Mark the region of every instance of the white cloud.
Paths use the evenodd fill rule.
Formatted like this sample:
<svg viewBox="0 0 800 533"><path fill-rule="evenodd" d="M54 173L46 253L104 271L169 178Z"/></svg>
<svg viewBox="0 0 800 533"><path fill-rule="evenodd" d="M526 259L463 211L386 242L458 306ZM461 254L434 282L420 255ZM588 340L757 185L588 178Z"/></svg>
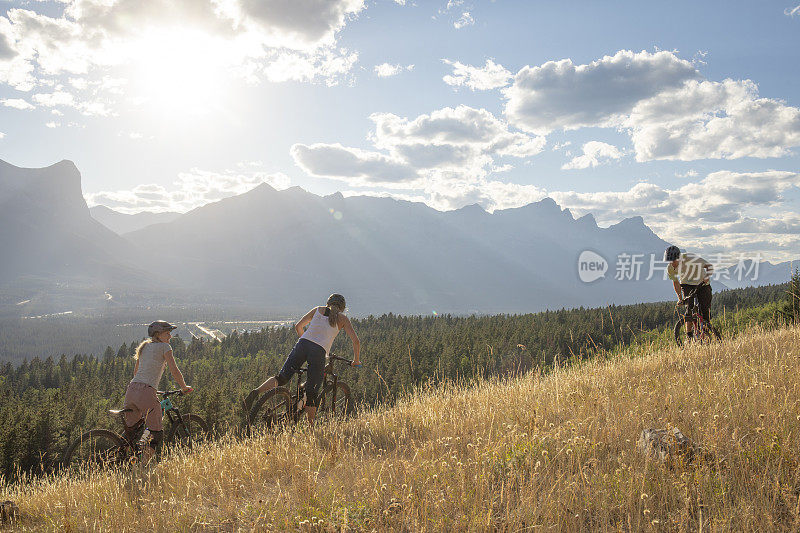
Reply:
<svg viewBox="0 0 800 533"><path fill-rule="evenodd" d="M290 152L297 165L312 176L333 178L343 180L355 185L390 185L407 187L417 181L420 177L414 169L399 159L376 152L367 151L343 146L339 144L316 144L312 145L294 144Z"/></svg>
<svg viewBox="0 0 800 533"><path fill-rule="evenodd" d="M603 142L595 141L589 141L582 146L583 154L574 158L570 161L562 166L561 168L565 170L572 169L584 169L598 166L609 161L621 158L623 154L617 147Z"/></svg>
<svg viewBox="0 0 800 533"><path fill-rule="evenodd" d="M680 59L672 53L664 51L653 53L644 52L636 53L624 50L584 65L576 65L569 59L550 61L535 67L526 66L515 75L513 84L503 91L507 99L505 110L507 116L514 125L538 134L545 134L557 129L573 129L592 126L615 126L628 115L639 101L657 95L666 88L679 87L687 80L700 78L699 74L691 63Z"/></svg>
<svg viewBox="0 0 800 533"><path fill-rule="evenodd" d="M106 77L119 78L119 73L132 69L146 73L161 64L179 66L176 79L186 79L184 70L207 82L232 71L248 82L294 80L333 83L351 70L358 56L336 46L338 32L366 7L364 0L155 0L145 2L135 0L69 0L61 16L50 16L37 7L31 9L11 8L0 19L0 83L25 91L62 79L67 85L60 90L72 94L77 108L85 114L111 115L116 99L101 97L123 93L123 89L96 83ZM136 80L142 79L142 72L136 72Z"/></svg>
<svg viewBox="0 0 800 533"><path fill-rule="evenodd" d="M69 78L70 85L79 90L86 90L89 86L89 81L85 78Z"/></svg>
<svg viewBox="0 0 800 533"><path fill-rule="evenodd" d="M405 67L399 64L383 63L374 67L374 71L378 77L389 77L394 76L404 71L404 70L409 71L413 70L414 66L413 64L408 65Z"/></svg>
<svg viewBox="0 0 800 533"><path fill-rule="evenodd" d="M420 193L402 192L382 190L350 190L342 191L343 196L363 196L388 197L400 200L424 203L438 210L450 210L460 208L466 205L478 204L487 211L519 207L543 199L546 195L544 190L532 185L525 185L488 180L482 182L468 183L457 179L428 182L419 189Z"/></svg>
<svg viewBox="0 0 800 533"><path fill-rule="evenodd" d="M0 99L0 104L4 106L20 110L28 110L36 108L24 99Z"/></svg>
<svg viewBox="0 0 800 533"><path fill-rule="evenodd" d="M553 151L557 151L572 145L572 141L565 141L560 143L556 143L553 147Z"/></svg>
<svg viewBox="0 0 800 533"><path fill-rule="evenodd" d="M267 2L260 0L241 0L240 23L256 26L261 30L258 34L265 45L275 47L285 47L297 49L310 49L325 45L334 45L335 35L345 24L349 17L353 17L366 7L364 0L275 0ZM198 0L185 0L193 2Z"/></svg>
<svg viewBox="0 0 800 533"><path fill-rule="evenodd" d="M61 91L50 93L44 93L34 94L32 98L35 102L46 107L68 106L69 107L74 105L75 101L74 96L69 93Z"/></svg>
<svg viewBox="0 0 800 533"><path fill-rule="evenodd" d="M689 161L708 158L723 159L780 157L788 154L791 147L800 146L800 109L788 106L781 101L758 97L757 87L753 82L728 80L722 82L696 81L692 80L685 83L682 87L668 90L637 104L622 125L630 128L638 162L661 159Z"/></svg>
<svg viewBox="0 0 800 533"><path fill-rule="evenodd" d="M4 23L0 22L0 61L10 61L18 54L13 44L13 40L11 36L10 25L7 21Z"/></svg>
<svg viewBox="0 0 800 533"><path fill-rule="evenodd" d="M51 121L45 124L46 127L49 128L53 129L59 127L60 127L61 124L59 122Z"/></svg>
<svg viewBox="0 0 800 533"><path fill-rule="evenodd" d="M447 75L443 77L443 81L449 85L454 86L466 86L473 90L490 90L506 86L511 78L513 77L512 73L499 64L495 63L492 59L487 59L486 64L482 67L477 67L470 65L463 64L457 61L454 62L443 58L443 62L453 67L453 71L452 75Z"/></svg>
<svg viewBox="0 0 800 533"><path fill-rule="evenodd" d="M475 21L472 15L468 12L463 12L460 18L456 20L453 25L457 29L461 29L468 26L474 25Z"/></svg>
<svg viewBox="0 0 800 533"><path fill-rule="evenodd" d="M336 144L294 145L292 155L298 165L311 175L336 179L362 189L356 194L370 194L424 202L437 209L453 209L476 203L489 211L522 206L549 196L578 215L593 213L602 224L615 223L626 217L641 216L661 237L701 250L737 251L737 247L750 252L769 252L770 257L781 258L800 242L799 215L785 209L787 192L800 186L800 173L776 171L746 173L725 171L711 173L704 178L672 189L646 182L639 183L624 191L585 192L546 190L535 185L503 182L492 176L508 169L508 165L498 164L496 160L500 153L525 157L542 149L545 140L510 131L507 125L487 111L461 106L438 110L409 120L386 112L371 115L376 129L369 137L376 150L361 150ZM610 144L593 141L583 145L583 155L572 161L570 168L584 168L624 156L623 152ZM698 177L694 170L684 175L691 179ZM775 213L765 217L764 210Z"/></svg>
<svg viewBox="0 0 800 533"><path fill-rule="evenodd" d="M626 191L585 193L570 191L552 191L548 194L564 207L568 207L578 215L592 213L601 224L615 223L626 217L642 216L647 224L662 238L698 249L710 250L788 253L787 243L796 242L795 236L800 232L800 220L795 212L780 212L781 207L786 205L785 193L800 186L800 173L777 171L743 173L720 171L709 174L698 182L689 183L674 189L667 189L651 183L639 183ZM765 209L774 214L767 217L758 216ZM765 244L764 240L782 244L776 247Z"/></svg>
<svg viewBox="0 0 800 533"><path fill-rule="evenodd" d="M49 93L37 93L32 96L32 100L41 106L49 108L67 107L76 109L86 116L109 116L115 113L108 107L107 103L101 100L77 101L72 93L66 92L62 86L58 85L56 91ZM56 109L52 109L54 114L62 115L64 113Z"/></svg>
<svg viewBox="0 0 800 533"><path fill-rule="evenodd" d="M455 108L446 107L428 114L420 115L413 120L409 120L390 113L375 113L370 117L377 126L372 140L378 148L393 150L400 146L424 145L434 147L465 147L474 151L476 155L528 157L543 151L545 138L529 136L523 133L510 131L508 124L497 118L487 110L462 105Z"/></svg>
<svg viewBox="0 0 800 533"><path fill-rule="evenodd" d="M552 192L554 199L568 207L596 214L598 220L611 220L638 215L664 216L666 220L672 217L681 222L688 220L714 222L729 222L738 218L743 209L758 205L767 206L782 201L784 192L791 188L800 186L800 174L780 171L745 173L720 171L709 174L699 182L686 184L672 191L650 183L638 183L629 190L621 192L593 192L589 193L567 192Z"/></svg>
<svg viewBox="0 0 800 533"><path fill-rule="evenodd" d="M118 134L119 137L125 137L132 140L139 140L144 138L143 134L137 131L120 131Z"/></svg>
<svg viewBox="0 0 800 533"><path fill-rule="evenodd" d="M340 78L349 72L358 59L358 54L344 49L322 49L310 52L300 51L282 51L273 55L270 60L260 70L269 81L276 82L294 81L303 82L310 82L320 79L324 80L327 85L336 85Z"/></svg>
<svg viewBox="0 0 800 533"><path fill-rule="evenodd" d="M336 144L294 145L291 153L297 165L311 175L336 179L358 187L379 186L403 190L424 190L431 204L440 208L451 208L463 202L480 202L487 210L507 205L516 192L519 199L542 195L540 189L490 180L491 175L510 170L512 166L496 161L502 157L526 158L543 151L546 139L511 131L506 123L484 109L459 106L455 108L445 108L410 119L387 113L376 113L370 116L376 130L368 136L377 151L362 150Z"/></svg>
<svg viewBox="0 0 800 533"><path fill-rule="evenodd" d="M200 206L228 197L244 193L263 183L267 183L276 188L281 189L287 188L290 182L289 178L281 173L272 174L257 170L243 171L228 170L221 172L215 172L193 169L189 172L181 173L170 189L158 184L143 184L129 190L96 192L85 195L89 206L104 205L123 213L136 213L144 210L158 212L170 211L185 212Z"/></svg>
<svg viewBox="0 0 800 533"><path fill-rule="evenodd" d="M2 132L0 132L0 139L1 139L5 138L6 134Z"/></svg>
<svg viewBox="0 0 800 533"><path fill-rule="evenodd" d="M793 8L786 8L784 12L787 16L793 17L796 15L800 15L800 5L797 6Z"/></svg>
<svg viewBox="0 0 800 533"><path fill-rule="evenodd" d="M429 205L441 210L450 210L473 204L477 204L489 212L501 209L516 208L543 199L546 195L545 190L536 186L504 182L493 180L486 180L473 183L466 183L462 181L445 181L432 184L426 191Z"/></svg>
<svg viewBox="0 0 800 533"><path fill-rule="evenodd" d="M675 176L679 178L694 178L698 176L700 174L695 170L691 169L683 173L676 173Z"/></svg>
<svg viewBox="0 0 800 533"><path fill-rule="evenodd" d="M382 198L391 198L404 201L422 203L426 203L428 199L422 195L375 190L342 190L341 192L344 197L363 196Z"/></svg>
<svg viewBox="0 0 800 533"><path fill-rule="evenodd" d="M6 83L20 90L30 90L33 85L31 73L34 67L19 53L16 41L15 31L9 18L0 16L0 83Z"/></svg>
<svg viewBox="0 0 800 533"><path fill-rule="evenodd" d="M714 228L718 233L725 234L733 233L738 234L772 234L795 235L800 234L800 215L793 212L783 212L767 218L756 218L744 216L735 222L721 224Z"/></svg>
<svg viewBox="0 0 800 533"><path fill-rule="evenodd" d="M800 145L800 109L788 106L782 101L759 97L757 86L751 80L712 82L704 79L691 62L678 58L675 53L664 51L635 53L623 50L585 65L574 65L571 60L551 61L537 67L526 66L516 74L513 84L503 91L506 98L505 113L512 125L543 135L552 131L594 127L620 128L630 133L637 161L667 159L688 161L708 158L779 157L787 154L792 147Z"/></svg>

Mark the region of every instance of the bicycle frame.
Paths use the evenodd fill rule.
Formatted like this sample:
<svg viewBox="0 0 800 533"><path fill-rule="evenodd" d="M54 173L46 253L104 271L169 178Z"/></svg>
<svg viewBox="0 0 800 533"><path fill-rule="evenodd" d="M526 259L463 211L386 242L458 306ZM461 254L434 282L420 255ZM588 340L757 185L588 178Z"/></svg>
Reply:
<svg viewBox="0 0 800 533"><path fill-rule="evenodd" d="M693 307L692 314L688 317L684 316L684 323L688 323L690 322L694 324L693 332L699 335L697 338L701 340L710 333L708 325L700 312L698 299ZM683 298L682 305L688 305L686 301L697 296L695 295L699 289L699 286L688 295Z"/></svg>
<svg viewBox="0 0 800 533"><path fill-rule="evenodd" d="M138 453L140 449L139 441L145 429L150 429L146 427L145 421L147 414L146 412L134 425L129 428L125 426L124 419L120 419L124 429L123 434L124 440ZM169 397L175 394L182 394L178 389L171 391L156 391L158 395L165 396L159 403L171 424L183 423L183 419L179 409L172 401Z"/></svg>
<svg viewBox="0 0 800 533"><path fill-rule="evenodd" d="M168 395L160 403L162 408L164 411L171 424L183 423L183 419L178 407L174 405Z"/></svg>
<svg viewBox="0 0 800 533"><path fill-rule="evenodd" d="M323 379L319 393L320 397L329 385L332 385L331 410L335 414L338 375L334 372L333 365L334 361L339 360L345 362L351 362L334 354L330 354L329 360L324 369ZM298 408L300 400L304 394L305 382L301 382L303 374L307 374L308 370L306 365L298 369L296 393L292 396L293 406L293 416L296 422L305 410L307 400L304 400L302 408Z"/></svg>

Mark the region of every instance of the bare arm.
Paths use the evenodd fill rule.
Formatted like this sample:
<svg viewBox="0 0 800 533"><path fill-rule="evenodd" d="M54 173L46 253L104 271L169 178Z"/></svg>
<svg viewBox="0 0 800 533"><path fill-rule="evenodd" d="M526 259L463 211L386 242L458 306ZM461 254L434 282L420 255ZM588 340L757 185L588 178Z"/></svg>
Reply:
<svg viewBox="0 0 800 533"><path fill-rule="evenodd" d="M185 384L184 378L175 361L172 350L169 350L164 356L166 362L168 366L173 377L180 387L184 393L188 392L193 389Z"/></svg>
<svg viewBox="0 0 800 533"><path fill-rule="evenodd" d="M139 360L137 357L135 364L134 373L134 378L138 371L139 365Z"/></svg>
<svg viewBox="0 0 800 533"><path fill-rule="evenodd" d="M350 338L353 345L354 355L354 365L360 365L360 341L348 317L342 315L343 321L343 327Z"/></svg>
<svg viewBox="0 0 800 533"><path fill-rule="evenodd" d="M311 321L313 316L317 309L317 307L313 308L296 323L294 327L299 338L303 335L304 329Z"/></svg>
<svg viewBox="0 0 800 533"><path fill-rule="evenodd" d="M682 290L679 282L677 281L673 281L673 283L674 289L680 301L682 298Z"/></svg>

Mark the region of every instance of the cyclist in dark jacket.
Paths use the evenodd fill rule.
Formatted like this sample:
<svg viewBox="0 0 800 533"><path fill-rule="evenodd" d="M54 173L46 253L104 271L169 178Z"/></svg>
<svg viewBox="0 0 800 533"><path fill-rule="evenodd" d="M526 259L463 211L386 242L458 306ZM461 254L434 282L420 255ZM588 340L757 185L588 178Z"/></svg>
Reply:
<svg viewBox="0 0 800 533"><path fill-rule="evenodd" d="M700 314L706 322L710 322L710 308L712 297L712 292L709 280L713 269L713 265L699 256L689 253L681 253L677 246L670 246L665 250L664 260L670 263L667 268L667 276L672 282L679 301L687 303L686 318L687 337L692 339L694 331L694 322L692 318L694 311L695 299L699 307ZM692 293L691 297L685 298Z"/></svg>

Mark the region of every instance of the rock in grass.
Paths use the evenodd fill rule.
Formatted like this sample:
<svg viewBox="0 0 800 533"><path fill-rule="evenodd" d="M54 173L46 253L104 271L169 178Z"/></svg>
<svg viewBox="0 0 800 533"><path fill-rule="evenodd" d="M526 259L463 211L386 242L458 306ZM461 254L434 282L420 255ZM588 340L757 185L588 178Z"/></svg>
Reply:
<svg viewBox="0 0 800 533"><path fill-rule="evenodd" d="M704 452L677 428L667 429L655 429L651 428L642 430L637 445L640 452L667 464L672 465L681 462L686 465L697 459L708 460L708 455Z"/></svg>
<svg viewBox="0 0 800 533"><path fill-rule="evenodd" d="M14 502L10 501L0 502L0 524L6 524L11 522L17 519L19 515L19 508Z"/></svg>

